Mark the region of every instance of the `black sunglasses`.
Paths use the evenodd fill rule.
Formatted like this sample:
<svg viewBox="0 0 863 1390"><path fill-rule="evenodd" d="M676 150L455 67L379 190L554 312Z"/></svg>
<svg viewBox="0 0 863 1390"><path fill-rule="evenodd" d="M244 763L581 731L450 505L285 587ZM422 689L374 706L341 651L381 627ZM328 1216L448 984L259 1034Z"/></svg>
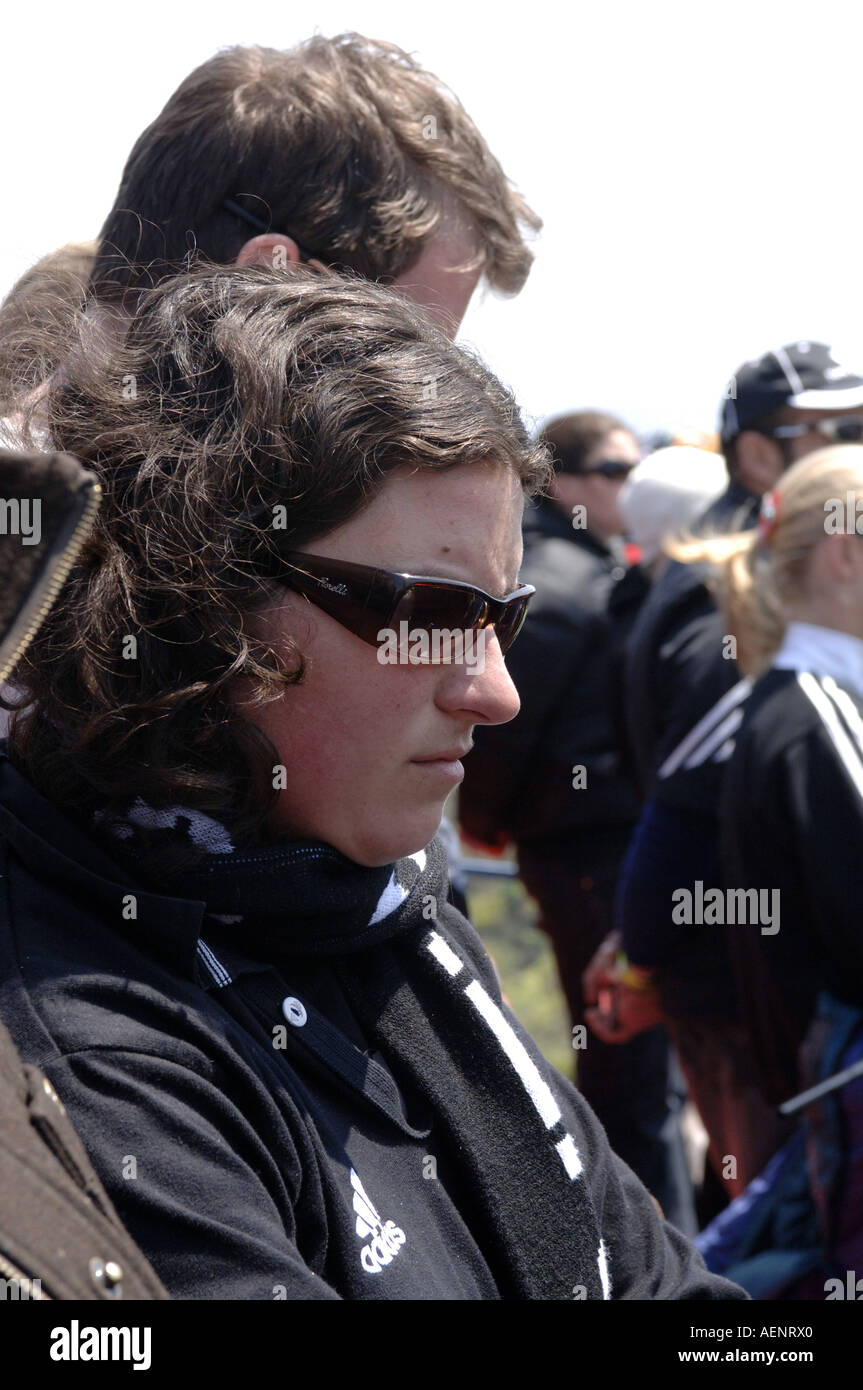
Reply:
<svg viewBox="0 0 863 1390"><path fill-rule="evenodd" d="M588 476L599 474L608 480L617 481L627 478L636 465L619 460L604 460L588 468L581 470L581 476Z"/></svg>
<svg viewBox="0 0 863 1390"><path fill-rule="evenodd" d="M812 431L818 433L831 443L854 443L863 441L863 418L855 416L848 416L817 420L811 423L778 426L771 429L758 430L758 432L777 439L786 439L804 436Z"/></svg>
<svg viewBox="0 0 863 1390"><path fill-rule="evenodd" d="M273 558L272 568L266 566L272 578L304 595L353 634L373 646L380 646L379 632L384 628L396 632L403 621L410 629L459 631L480 630L493 625L502 652L508 650L521 628L535 587L526 584L500 600L465 582L390 571L289 550Z"/></svg>

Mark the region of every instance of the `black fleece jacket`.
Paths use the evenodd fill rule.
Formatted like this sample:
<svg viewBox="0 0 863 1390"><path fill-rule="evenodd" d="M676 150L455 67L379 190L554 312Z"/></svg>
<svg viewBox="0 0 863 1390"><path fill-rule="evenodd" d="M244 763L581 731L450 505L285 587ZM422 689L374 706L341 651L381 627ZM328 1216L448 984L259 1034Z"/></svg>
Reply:
<svg viewBox="0 0 863 1390"><path fill-rule="evenodd" d="M205 902L143 890L95 843L42 798L3 758L0 762L0 852L4 888L0 934L0 1012L26 1058L42 1067L65 1103L118 1210L174 1297L203 1299L493 1299L517 1297L493 1232L495 1213L477 1211L462 1151L407 1079L408 1037L390 1051L372 1042L357 1020L355 979L366 992L396 955L385 943L360 950L349 958L266 957L253 934L206 916ZM537 1109L558 1107L558 1122L545 1133L534 1111L531 1132L502 1136L501 1151L522 1148L527 1160L494 1178L513 1212L533 1199L529 1154L553 1143L564 1126L570 1147L563 1159L545 1147L563 1184L563 1164L579 1154L589 1225L600 1234L612 1297L634 1299L733 1299L745 1296L734 1286L707 1273L692 1245L659 1218L650 1197L629 1169L610 1152L603 1130L570 1083L554 1070L502 1004L492 966L470 924L441 899L400 943L404 953L440 942L442 987L427 990L425 1011L443 1039L456 955L477 999L491 1001L489 1029L506 1019L498 1069L470 1075L471 1038L465 1037L452 1085L482 1099L499 1095L520 1044L522 1081ZM579 1299L584 1280L576 1259L554 1297ZM555 1237L553 1223L534 1247L537 1261ZM398 978L387 985L396 1021L401 1000Z"/></svg>

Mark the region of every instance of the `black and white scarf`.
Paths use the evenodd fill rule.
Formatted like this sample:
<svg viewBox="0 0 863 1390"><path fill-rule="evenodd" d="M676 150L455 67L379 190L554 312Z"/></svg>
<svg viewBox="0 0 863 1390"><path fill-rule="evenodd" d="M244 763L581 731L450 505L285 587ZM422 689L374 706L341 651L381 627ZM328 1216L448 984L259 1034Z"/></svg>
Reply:
<svg viewBox="0 0 863 1390"><path fill-rule="evenodd" d="M113 822L114 833L130 841L145 826L193 835L204 852L196 869L171 885L172 892L202 900L229 933L236 926L238 944L276 965L296 957L330 958L362 1030L421 1094L446 1132L471 1206L465 1217L481 1248L489 1249L503 1297L527 1299L610 1298L609 1260L587 1184L571 1101L564 1116L557 1076L536 1047L524 1042L494 995L489 971L485 985L467 955L463 920L447 900L447 858L438 838L420 852L382 868L362 868L328 845L306 842L235 849L223 827L194 811L154 812L138 803L134 821Z"/></svg>

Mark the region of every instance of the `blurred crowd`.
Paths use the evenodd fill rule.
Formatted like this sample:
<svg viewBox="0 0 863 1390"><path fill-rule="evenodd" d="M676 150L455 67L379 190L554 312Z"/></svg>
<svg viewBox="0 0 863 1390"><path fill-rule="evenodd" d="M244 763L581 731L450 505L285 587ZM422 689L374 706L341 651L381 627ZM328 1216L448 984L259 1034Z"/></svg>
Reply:
<svg viewBox="0 0 863 1390"><path fill-rule="evenodd" d="M541 431L553 457L554 481L526 515L523 577L538 588L525 628L508 661L522 701L518 718L500 729L479 729L460 795L459 812L467 843L495 852L514 842L520 876L539 906L541 927L551 938L572 1022L579 1084L621 1154L660 1201L667 1216L698 1240L710 1263L762 1297L824 1297L825 1279L863 1257L860 1191L863 1079L852 1070L863 1049L863 962L856 919L863 781L863 624L855 507L863 461L863 373L836 361L828 345L801 339L744 362L720 390L716 449L671 442L644 455L633 430L612 415L584 410L557 417ZM696 1106L709 1141L706 1183L694 1192L681 1138L681 1104L687 1096ZM809 1104L782 1109L806 1088L834 1077L837 1083Z"/></svg>

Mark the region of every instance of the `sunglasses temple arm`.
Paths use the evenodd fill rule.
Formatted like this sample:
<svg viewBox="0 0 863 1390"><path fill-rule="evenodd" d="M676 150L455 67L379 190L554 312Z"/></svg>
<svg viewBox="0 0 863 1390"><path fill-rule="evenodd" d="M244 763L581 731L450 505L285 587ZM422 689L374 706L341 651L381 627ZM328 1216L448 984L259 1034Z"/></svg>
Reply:
<svg viewBox="0 0 863 1390"><path fill-rule="evenodd" d="M362 639L372 645L378 646L378 632L387 625L388 616L392 608L392 602L386 594L379 594L379 584L371 583L362 599L350 593L346 594L334 592L314 576L297 575L293 585L317 606Z"/></svg>

